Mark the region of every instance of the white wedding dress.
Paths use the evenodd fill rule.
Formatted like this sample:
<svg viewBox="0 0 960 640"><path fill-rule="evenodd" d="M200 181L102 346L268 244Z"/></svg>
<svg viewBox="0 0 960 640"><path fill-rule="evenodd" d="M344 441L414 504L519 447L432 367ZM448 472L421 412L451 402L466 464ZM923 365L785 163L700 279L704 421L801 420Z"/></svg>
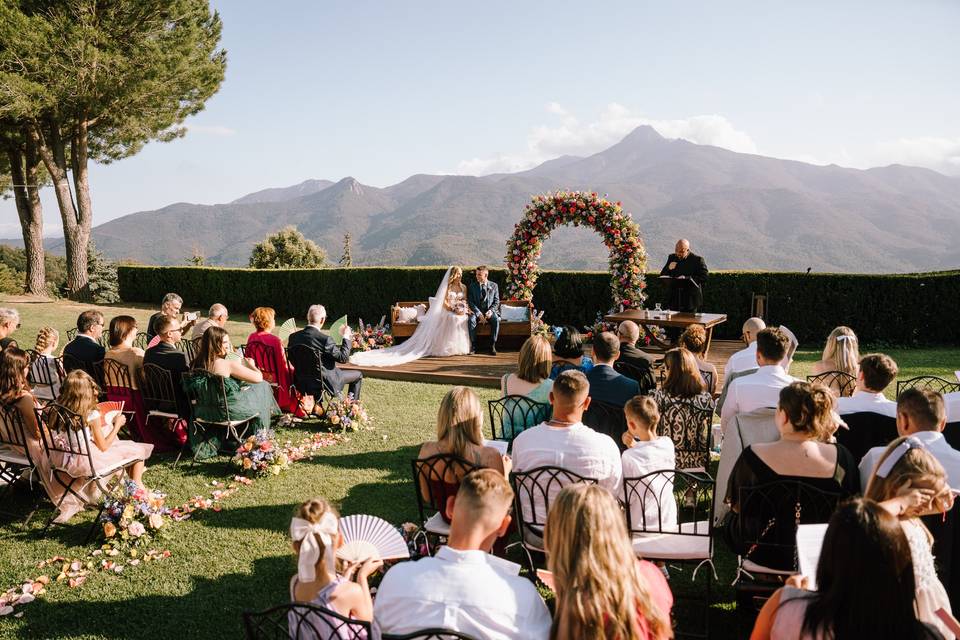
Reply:
<svg viewBox="0 0 960 640"><path fill-rule="evenodd" d="M413 335L403 343L389 348L356 353L350 357L350 364L368 367L382 367L399 365L429 356L441 357L467 354L471 349L468 326L469 313L459 315L445 308L443 302L445 297L451 307L461 303L467 304L465 293L447 291L450 273L448 268L434 297L430 298L428 311L420 321Z"/></svg>

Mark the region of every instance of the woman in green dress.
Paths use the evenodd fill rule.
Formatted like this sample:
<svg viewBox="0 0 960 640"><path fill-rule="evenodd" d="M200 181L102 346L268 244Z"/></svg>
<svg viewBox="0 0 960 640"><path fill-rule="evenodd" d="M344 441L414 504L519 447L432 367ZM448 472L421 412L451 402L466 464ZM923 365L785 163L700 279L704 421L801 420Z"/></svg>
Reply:
<svg viewBox="0 0 960 640"><path fill-rule="evenodd" d="M185 377L184 386L193 386L199 402L194 408L196 418L220 421L229 420L233 421L256 417L252 423L250 433L269 428L273 416L281 413L276 403L269 383L265 381L251 358L242 358L233 352L229 334L223 328L212 326L203 334L198 352L192 364L192 372L202 371L223 378L229 416L224 414L217 398L219 391L214 379L206 376Z"/></svg>

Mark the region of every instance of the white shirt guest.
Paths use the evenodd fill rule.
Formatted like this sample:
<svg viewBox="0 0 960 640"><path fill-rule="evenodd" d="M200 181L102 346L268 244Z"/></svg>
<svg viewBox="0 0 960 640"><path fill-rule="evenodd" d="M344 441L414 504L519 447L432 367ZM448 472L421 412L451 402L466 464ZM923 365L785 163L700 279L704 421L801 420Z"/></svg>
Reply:
<svg viewBox="0 0 960 640"><path fill-rule="evenodd" d="M739 413L746 413L765 407L777 407L780 390L797 380L787 374L780 363L784 359L789 343L788 338L776 328L768 328L758 332L756 362L759 367L756 372L733 380L728 387L726 398L721 411L721 424L726 438L727 429L734 416Z"/></svg>
<svg viewBox="0 0 960 640"><path fill-rule="evenodd" d="M597 432L582 423L582 415L590 404L589 385L584 374L573 369L560 373L555 381L550 394L550 401L553 408L553 419L519 433L513 443L512 454L514 471L526 471L543 466L558 466L588 478L596 479L599 485L619 496L622 472L619 448L609 436ZM546 522L546 516L542 502L534 494L534 508L538 523ZM555 482L548 493L550 499L563 488Z"/></svg>
<svg viewBox="0 0 960 640"><path fill-rule="evenodd" d="M960 422L960 392L952 392L943 395L944 399L947 419L947 423Z"/></svg>
<svg viewBox="0 0 960 640"><path fill-rule="evenodd" d="M476 638L503 640L518 638L537 640L549 638L552 617L532 582L519 576L519 565L487 554L495 539L505 534L511 522L509 513L513 492L502 474L490 469L482 469L466 476L461 483L457 496L448 502L447 512L451 517L451 528L447 546L442 547L435 556L398 564L389 570L380 584L374 606L374 621L382 633L403 634L431 627L441 627L465 633Z"/></svg>
<svg viewBox="0 0 960 640"><path fill-rule="evenodd" d="M838 398L836 410L841 415L862 412L871 412L895 418L897 414L896 403L886 398L883 392L896 377L898 373L898 366L887 354L867 354L860 360L855 391L852 396Z"/></svg>
<svg viewBox="0 0 960 640"><path fill-rule="evenodd" d="M901 395L897 404L897 426L900 436L913 436L922 441L925 447L940 463L945 469L949 485L956 490L960 490L960 452L950 446L942 434L947 421L943 397L938 393L927 390L915 389L907 389ZM866 453L860 463L861 487L865 487L886 447L873 447Z"/></svg>
<svg viewBox="0 0 960 640"><path fill-rule="evenodd" d="M744 322L742 329L742 340L747 343L746 347L730 356L724 368L725 377L731 375L730 374L755 368L756 366L757 336L760 331L766 328L764 321L760 318L752 317Z"/></svg>

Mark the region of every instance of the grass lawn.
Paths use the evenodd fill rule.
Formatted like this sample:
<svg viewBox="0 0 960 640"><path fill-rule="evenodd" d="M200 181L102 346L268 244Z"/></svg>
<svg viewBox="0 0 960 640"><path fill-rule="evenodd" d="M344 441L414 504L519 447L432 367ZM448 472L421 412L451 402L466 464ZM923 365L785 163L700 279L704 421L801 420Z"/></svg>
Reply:
<svg viewBox="0 0 960 640"><path fill-rule="evenodd" d="M0 638L126 638L241 637L240 611L266 608L287 600L288 580L295 570L286 531L295 506L311 496L323 496L337 505L343 514L370 513L396 523L416 520L416 511L409 464L421 442L435 437L435 412L446 386L370 380L364 384L364 401L376 423L375 430L352 434L348 442L325 449L312 459L298 462L279 476L261 479L224 501L221 512L205 511L184 522L172 524L159 544L173 554L160 563L131 567L121 574L93 573L81 588L52 587L45 596L22 608L22 618L0 618ZM45 502L25 531L7 515L0 517L0 592L40 573L35 563L54 555L81 556L93 545L81 545L93 514L81 514L67 527L54 527L45 539L37 535L51 510ZM145 479L148 485L167 492L169 504L180 504L194 495L209 496L212 482L224 480L231 471L223 459L175 469L170 455L152 458ZM23 326L15 335L22 347L32 346L37 327L47 323L65 331L84 307L64 302L17 301L10 303L21 311ZM716 547L719 580L713 591L712 637L733 638L736 634L732 587L734 560L719 543ZM960 349L899 350L887 351L901 363L901 378L931 372L949 377L960 362ZM152 309L119 307L104 308L106 317L128 312L144 324ZM794 375L803 375L819 356L813 352L801 352ZM678 593L689 589L689 572L673 572L672 585ZM250 325L231 322L230 330L236 343L244 342ZM14 508L25 514L29 503L23 490ZM496 390L477 389L484 401L496 397ZM298 437L301 430L285 430L277 435Z"/></svg>

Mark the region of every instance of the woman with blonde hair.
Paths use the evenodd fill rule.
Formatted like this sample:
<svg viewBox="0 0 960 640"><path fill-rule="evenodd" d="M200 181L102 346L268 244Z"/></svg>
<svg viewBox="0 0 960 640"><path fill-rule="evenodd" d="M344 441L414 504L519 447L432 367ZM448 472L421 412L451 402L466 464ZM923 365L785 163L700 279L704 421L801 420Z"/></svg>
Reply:
<svg viewBox="0 0 960 640"><path fill-rule="evenodd" d="M31 378L36 384L32 394L38 399L45 400L53 400L59 395L61 384L60 368L54 355L59 343L59 333L55 328L48 326L43 326L38 331L35 344L36 357L31 365Z"/></svg>
<svg viewBox="0 0 960 640"><path fill-rule="evenodd" d="M424 443L419 450L418 459L424 459L440 454L451 454L479 467L490 468L507 475L511 467L509 457L500 454L497 449L484 445L483 430L483 412L479 397L471 388L461 386L451 388L441 401L437 418L437 440ZM433 466L431 478L420 477L422 496L434 496L435 502L442 497L438 504L444 504L446 496L456 495L465 469L448 467L441 462ZM448 523L447 514L441 509L441 517Z"/></svg>
<svg viewBox="0 0 960 640"><path fill-rule="evenodd" d="M501 392L503 396L523 396L534 402L549 405L549 395L554 382L550 377L552 365L552 352L550 342L542 336L536 335L526 339L520 350L517 372L506 374L501 378ZM501 425L504 438L511 439L521 431L534 425L540 420L535 420L537 414L526 411L527 405L512 399L504 404Z"/></svg>
<svg viewBox="0 0 960 640"><path fill-rule="evenodd" d="M383 561L371 559L348 565L341 576L336 571L336 551L345 543L339 529L338 513L324 500L316 498L302 504L289 525L292 545L297 557L298 572L290 580L290 601L317 605L348 618L369 622L373 620L373 607L368 578L382 566ZM316 640L334 638L367 639L367 632L357 627L344 627L341 621L318 612L308 612L304 617L301 612L289 611L288 618L290 637L300 640Z"/></svg>
<svg viewBox="0 0 960 640"><path fill-rule="evenodd" d="M856 378L858 374L860 357L858 339L853 330L845 326L838 326L829 335L820 361L814 364L811 375L817 375L828 372L839 371L846 373ZM837 396L842 391L838 381L831 381L830 388ZM853 392L852 384L848 392Z"/></svg>
<svg viewBox="0 0 960 640"><path fill-rule="evenodd" d="M918 516L945 513L953 507L954 498L943 467L918 438L907 436L898 438L890 443L878 461L864 493L866 498L877 501L898 519L909 544L913 565L916 593L916 610L921 621L936 627L946 639L954 637L935 613L940 607L951 613L949 597L936 572L932 550L933 538Z"/></svg>
<svg viewBox="0 0 960 640"><path fill-rule="evenodd" d="M544 532L544 539L548 568L553 574L556 608L550 636L551 640L658 640L671 638L670 611L674 600L661 570L651 563L637 559L628 536L623 515L615 499L607 490L592 484L579 483L567 486L558 493L551 506Z"/></svg>

